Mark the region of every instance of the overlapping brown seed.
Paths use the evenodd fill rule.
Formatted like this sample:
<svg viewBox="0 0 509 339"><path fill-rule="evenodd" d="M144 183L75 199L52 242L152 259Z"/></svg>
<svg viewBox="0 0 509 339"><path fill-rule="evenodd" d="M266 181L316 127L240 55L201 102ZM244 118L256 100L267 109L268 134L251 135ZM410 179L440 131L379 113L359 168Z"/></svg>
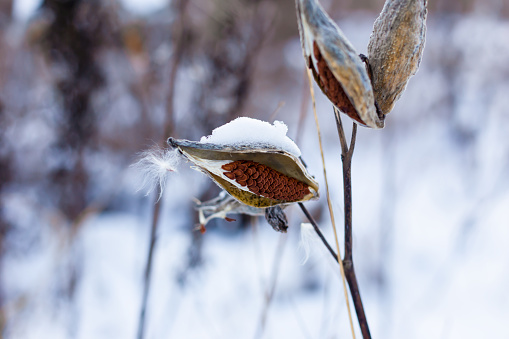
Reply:
<svg viewBox="0 0 509 339"><path fill-rule="evenodd" d="M223 165L224 175L228 178L235 181L242 186L247 186L250 191L256 194L276 200L289 201L296 201L300 200L305 196L310 193L308 186L304 183L294 178L289 177L265 165L248 160L238 160L233 162Z"/></svg>
<svg viewBox="0 0 509 339"><path fill-rule="evenodd" d="M318 73L318 78L322 89L327 96L339 110L346 114L351 118L359 122L360 124L365 125L365 124L361 119L342 87L331 71L321 53L315 41L313 44L313 49L314 55L317 61Z"/></svg>

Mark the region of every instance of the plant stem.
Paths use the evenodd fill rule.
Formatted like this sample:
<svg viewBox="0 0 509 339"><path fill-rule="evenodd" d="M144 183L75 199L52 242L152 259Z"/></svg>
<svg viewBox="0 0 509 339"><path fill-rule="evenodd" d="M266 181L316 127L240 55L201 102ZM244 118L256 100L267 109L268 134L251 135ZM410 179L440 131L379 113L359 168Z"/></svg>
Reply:
<svg viewBox="0 0 509 339"><path fill-rule="evenodd" d="M174 96L177 73L184 53L185 37L184 24L185 26L185 10L189 0L181 0L176 4L177 8L176 11L180 14L179 18L174 27L178 35L172 64L170 70L168 92L166 103L166 114L163 126L163 133L160 144L164 145L167 137L172 134L174 127ZM147 304L150 287L152 265L155 248L158 223L163 196L162 195L161 187L159 185L155 199L155 203L152 216L152 221L149 248L145 269L143 286L142 303L141 302L137 339L144 339L144 332Z"/></svg>
<svg viewBox="0 0 509 339"><path fill-rule="evenodd" d="M335 261L339 263L337 254L336 253L332 248L325 238L323 234L318 226L316 222L309 212L305 207L302 202L298 202L299 206L313 227L315 231L328 250L330 254L331 254Z"/></svg>
<svg viewBox="0 0 509 339"><path fill-rule="evenodd" d="M345 219L345 255L343 260L343 264L345 273L352 297L358 320L361 330L364 339L371 338L369 329L355 273L353 261L352 223L352 205L351 172L351 162L355 145L357 128L357 125L353 122L352 135L349 148L347 145L346 139L339 112L335 107L334 110L342 151L341 157L343 166L344 211Z"/></svg>
<svg viewBox="0 0 509 339"><path fill-rule="evenodd" d="M143 286L143 290L141 308L139 320L138 331L137 339L142 339L144 336L144 332L146 313L146 309L149 290L150 286L153 257L155 246L156 240L156 236L158 221L160 213L159 213L162 200L163 197L157 200L160 195L160 189L162 188L158 187L158 193L155 197L156 201L154 207L152 218L152 222L151 229L148 256L145 268Z"/></svg>
<svg viewBox="0 0 509 339"><path fill-rule="evenodd" d="M272 269L271 278L266 288L263 308L260 317L259 325L254 338L262 338L266 325L268 314L269 308L273 299L275 293L277 280L280 271L280 267L284 252L287 238L287 234L281 234L277 247L273 262Z"/></svg>

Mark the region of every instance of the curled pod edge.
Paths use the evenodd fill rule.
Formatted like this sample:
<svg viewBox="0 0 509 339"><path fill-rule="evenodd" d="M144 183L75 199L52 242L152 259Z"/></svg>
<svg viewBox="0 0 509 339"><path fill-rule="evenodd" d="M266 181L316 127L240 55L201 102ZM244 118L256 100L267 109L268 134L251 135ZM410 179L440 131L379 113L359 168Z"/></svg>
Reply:
<svg viewBox="0 0 509 339"><path fill-rule="evenodd" d="M366 67L351 44L340 29L327 14L316 0L296 0L297 15L300 37L304 56L308 67L312 70L314 77L322 91L336 107L362 125L373 128L383 128L384 124L383 116L380 116L376 110L374 96L370 79ZM336 80L327 77L329 70ZM332 87L337 87L337 83L340 87L339 91L335 88L331 91ZM321 62L322 58L326 63L326 69ZM340 98L335 94L339 92Z"/></svg>

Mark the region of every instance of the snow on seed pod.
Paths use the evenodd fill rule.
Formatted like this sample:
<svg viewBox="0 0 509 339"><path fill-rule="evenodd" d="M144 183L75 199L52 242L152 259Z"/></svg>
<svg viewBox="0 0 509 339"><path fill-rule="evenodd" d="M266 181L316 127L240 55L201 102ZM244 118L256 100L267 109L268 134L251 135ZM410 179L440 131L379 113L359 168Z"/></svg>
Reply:
<svg viewBox="0 0 509 339"><path fill-rule="evenodd" d="M427 7L427 0L387 0L380 15L375 22L368 46L368 56L372 79L372 83L376 101L383 114L388 114L392 109L404 90L410 77L416 73L420 63L425 42Z"/></svg>
<svg viewBox="0 0 509 339"><path fill-rule="evenodd" d="M309 173L296 153L300 152L294 143L285 135L270 135L274 130L267 132L270 127L280 128L258 120L246 118L239 118L228 124L215 130L222 132L219 138L223 138L227 131L233 131L238 134L238 138L230 138L228 142L219 143L209 142L205 139L199 142L169 138L168 143L171 147L176 149L186 158L232 196L239 201L247 205L260 208L282 205L318 198L318 184Z"/></svg>
<svg viewBox="0 0 509 339"><path fill-rule="evenodd" d="M326 13L316 0L296 0L298 26L303 52L307 65L311 70L321 90L338 109L363 126L374 128L384 128L384 116L377 110L371 83L366 67L352 45L339 28Z"/></svg>

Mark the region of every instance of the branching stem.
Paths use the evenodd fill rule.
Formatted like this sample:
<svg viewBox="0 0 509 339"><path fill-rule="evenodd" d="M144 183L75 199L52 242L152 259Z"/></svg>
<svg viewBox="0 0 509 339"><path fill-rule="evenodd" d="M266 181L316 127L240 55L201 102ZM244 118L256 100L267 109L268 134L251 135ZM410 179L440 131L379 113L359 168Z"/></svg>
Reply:
<svg viewBox="0 0 509 339"><path fill-rule="evenodd" d="M334 108L337 127L341 145L342 153L341 155L343 166L344 202L345 226L345 255L342 261L346 278L352 297L360 328L364 339L370 339L371 337L359 290L354 268L353 261L352 222L352 205L351 182L351 162L356 140L357 124L353 124L350 146L348 147L340 116L338 111ZM322 233L316 222L301 202L298 206L301 208L317 234L334 259L338 262L338 256L329 244Z"/></svg>
<svg viewBox="0 0 509 339"><path fill-rule="evenodd" d="M371 337L356 277L353 262L352 222L352 205L351 172L351 162L355 146L357 125L353 122L352 135L349 148L347 144L346 138L341 120L340 113L335 107L334 109L335 117L342 151L341 155L343 172L344 205L345 239L345 255L343 259L343 264L345 273L352 297L358 320L361 330L364 339L370 339Z"/></svg>

